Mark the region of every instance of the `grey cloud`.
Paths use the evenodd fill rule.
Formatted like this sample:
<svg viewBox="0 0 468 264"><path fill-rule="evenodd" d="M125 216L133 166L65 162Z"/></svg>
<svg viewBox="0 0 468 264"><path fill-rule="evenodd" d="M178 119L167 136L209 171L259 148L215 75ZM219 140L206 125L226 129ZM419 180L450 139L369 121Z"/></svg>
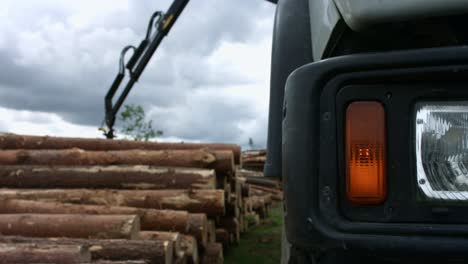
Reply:
<svg viewBox="0 0 468 264"><path fill-rule="evenodd" d="M0 47L0 106L19 109L57 113L67 121L81 124L97 126L103 118L103 103L104 95L116 74L118 57L121 48L128 44L137 45L145 33L148 18L155 9L166 10L168 1L164 1L165 7L158 1L129 1L129 10L125 12L120 10L99 17L88 27L74 30L67 21L71 13L46 5L40 10L29 9L27 16L14 19L15 28L4 32L5 45ZM248 1L228 1L209 0L203 1L191 1L170 34L165 40L128 98L128 102L144 105L148 110L155 106L169 113L165 115L152 114L155 121L162 126L167 135L196 140L237 141L242 138L239 124L256 118L253 108L244 101L225 102L230 98L216 98L212 96L192 98L194 92L215 87L221 90L225 86L246 84L252 82L241 73L208 64L209 56L224 42L254 43L260 38L271 33L258 21L273 17L274 7L264 0ZM35 42L25 43L21 41L35 33L45 47L38 47ZM36 49L42 53L35 59L26 55ZM44 17L43 22L35 24L33 20Z"/></svg>
<svg viewBox="0 0 468 264"><path fill-rule="evenodd" d="M151 116L155 123L158 129L162 129L168 135L174 135L190 140L215 141L220 141L236 143L242 135L241 124L255 118L255 114L249 106L248 102L237 100L235 101L224 95L211 92L207 93L201 93L189 94L186 103L168 112L162 111L163 112L154 111Z"/></svg>

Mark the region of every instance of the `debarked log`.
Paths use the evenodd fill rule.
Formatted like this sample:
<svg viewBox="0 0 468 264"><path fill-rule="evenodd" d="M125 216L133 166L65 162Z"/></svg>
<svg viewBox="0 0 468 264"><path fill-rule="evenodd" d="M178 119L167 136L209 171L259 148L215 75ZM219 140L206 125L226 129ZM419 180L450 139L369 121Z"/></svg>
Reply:
<svg viewBox="0 0 468 264"><path fill-rule="evenodd" d="M23 165L19 166L0 166L0 186L10 188L97 188L120 189L216 189L216 176L214 170L207 169L185 168L159 167L143 165L136 165L130 166L126 165L116 166L46 166Z"/></svg>
<svg viewBox="0 0 468 264"><path fill-rule="evenodd" d="M164 263L171 264L173 260L173 242L157 240L136 240L114 239L87 239L65 238L35 238L12 236L0 236L0 243L26 243L60 245L81 245L88 247L93 261L98 260L124 261L131 260L144 260L156 264Z"/></svg>
<svg viewBox="0 0 468 264"><path fill-rule="evenodd" d="M228 150L233 152L234 154L236 164L240 164L241 147L237 145L231 144L205 143L174 143L152 142L141 142L126 140L112 140L96 139L74 138L53 137L45 136L35 136L19 135L6 133L4 134L0 134L0 149L62 149L79 148L85 150L97 151L112 150L130 150L134 149L153 150L196 150L200 149L221 150Z"/></svg>
<svg viewBox="0 0 468 264"><path fill-rule="evenodd" d="M112 151L87 151L76 148L72 149L56 150L6 150L0 151L0 165L34 165L65 166L126 165L146 165L176 167L203 168L215 169L217 173L223 173L232 174L234 171L234 160L232 151L187 150L166 150L162 151L134 150Z"/></svg>
<svg viewBox="0 0 468 264"><path fill-rule="evenodd" d="M111 206L122 206L142 208L183 210L193 213L204 213L210 216L222 216L225 212L225 199L223 190L100 190L78 189L0 189L0 199L21 199L41 201L50 201L66 203L102 205Z"/></svg>

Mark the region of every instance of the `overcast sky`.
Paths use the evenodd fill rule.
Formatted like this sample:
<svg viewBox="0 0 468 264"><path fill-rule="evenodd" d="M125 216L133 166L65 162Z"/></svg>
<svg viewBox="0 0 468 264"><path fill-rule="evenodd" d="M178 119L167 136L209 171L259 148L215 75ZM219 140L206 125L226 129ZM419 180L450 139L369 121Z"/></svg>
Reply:
<svg viewBox="0 0 468 264"><path fill-rule="evenodd" d="M0 0L0 131L27 134L67 136L102 137L98 129L104 117L103 99L118 69L118 59L121 49L128 44L138 45L145 34L149 17L156 10L166 10L172 1L166 0ZM274 10L274 5L264 0L192 0L156 53L140 80L135 86L127 99L127 103L142 105L156 128L164 131L164 140L206 141L229 142L246 145L250 136L258 147L264 146L266 142L271 44Z"/></svg>

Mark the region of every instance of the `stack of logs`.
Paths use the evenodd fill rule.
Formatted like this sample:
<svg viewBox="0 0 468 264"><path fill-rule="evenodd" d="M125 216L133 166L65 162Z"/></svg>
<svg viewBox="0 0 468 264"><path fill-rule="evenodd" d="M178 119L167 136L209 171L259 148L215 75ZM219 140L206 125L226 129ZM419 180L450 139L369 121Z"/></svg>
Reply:
<svg viewBox="0 0 468 264"><path fill-rule="evenodd" d="M262 172L266 161L267 152L263 149L259 150L250 150L242 152L241 156L243 164L243 169L259 172Z"/></svg>
<svg viewBox="0 0 468 264"><path fill-rule="evenodd" d="M283 201L283 192L281 182L277 179L273 179L264 177L263 173L263 169L266 159L266 150L249 150L241 153L242 164L243 164L242 168L236 171L236 179L251 190L251 196L256 197L251 199L261 199L264 197L270 197L274 201Z"/></svg>
<svg viewBox="0 0 468 264"><path fill-rule="evenodd" d="M240 241L240 233L246 231L253 219L265 217L275 196L268 192L254 188L241 177L241 154L239 146L226 144L201 144L138 142L133 141L23 136L8 134L0 134L0 230L0 263L214 263L223 263L223 250Z"/></svg>

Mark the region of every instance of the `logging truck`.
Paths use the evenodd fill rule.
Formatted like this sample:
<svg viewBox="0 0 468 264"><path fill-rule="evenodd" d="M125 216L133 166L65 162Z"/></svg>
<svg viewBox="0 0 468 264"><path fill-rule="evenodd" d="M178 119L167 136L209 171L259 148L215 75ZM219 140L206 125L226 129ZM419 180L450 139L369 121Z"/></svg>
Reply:
<svg viewBox="0 0 468 264"><path fill-rule="evenodd" d="M468 143L468 50L467 45L468 0L272 0L276 5L272 56L267 161L264 172L267 177L281 177L284 185L284 218L283 263L434 263L467 263L468 245ZM157 47L187 3L187 1L176 1L167 14L156 13L151 20L158 21L158 34L148 35L138 48L127 47L122 54L131 49L136 51L126 65L121 60L121 69L106 98L106 121L109 127L107 136L112 139L115 114ZM131 78L119 100L113 105L112 100L126 69L130 70Z"/></svg>

